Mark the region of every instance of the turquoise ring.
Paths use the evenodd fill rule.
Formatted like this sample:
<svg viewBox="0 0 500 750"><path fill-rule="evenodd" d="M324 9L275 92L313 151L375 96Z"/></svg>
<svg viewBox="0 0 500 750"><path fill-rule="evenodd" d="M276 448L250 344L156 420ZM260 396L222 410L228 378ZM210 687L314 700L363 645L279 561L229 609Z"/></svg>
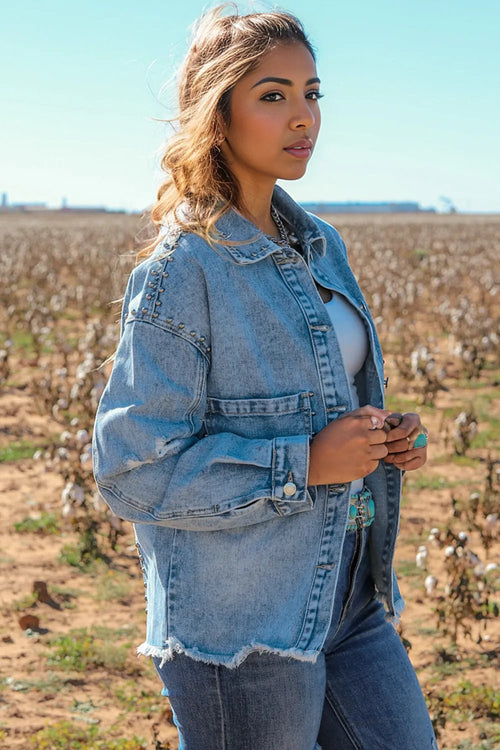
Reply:
<svg viewBox="0 0 500 750"><path fill-rule="evenodd" d="M420 432L417 436L413 445L413 448L419 448L424 447L426 446L428 442L427 435L425 432Z"/></svg>

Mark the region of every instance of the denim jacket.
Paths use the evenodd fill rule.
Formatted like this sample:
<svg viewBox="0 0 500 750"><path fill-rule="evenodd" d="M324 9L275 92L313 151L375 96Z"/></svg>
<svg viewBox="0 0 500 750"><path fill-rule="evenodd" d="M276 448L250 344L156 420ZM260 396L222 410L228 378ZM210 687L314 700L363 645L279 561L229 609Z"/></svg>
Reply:
<svg viewBox="0 0 500 750"><path fill-rule="evenodd" d="M197 235L170 231L152 256L136 267L129 278L123 305L121 335L113 369L97 411L93 441L95 480L104 499L118 516L133 522L146 586L147 636L138 651L167 660L177 651L206 662L235 667L254 649L315 662L329 628L348 513L350 483L307 487L310 439L327 424L351 408L348 382L335 333L313 279L346 296L359 311L368 332L370 351L356 383L361 402L383 407L383 360L374 324L347 260L345 246L336 229L301 208L278 186L272 201L282 216L292 222L304 253L278 246L233 209L217 222L221 242L212 246ZM403 608L392 566L399 516L401 471L383 461L365 481L374 495L377 513L369 535L372 572L378 594L392 618Z"/></svg>

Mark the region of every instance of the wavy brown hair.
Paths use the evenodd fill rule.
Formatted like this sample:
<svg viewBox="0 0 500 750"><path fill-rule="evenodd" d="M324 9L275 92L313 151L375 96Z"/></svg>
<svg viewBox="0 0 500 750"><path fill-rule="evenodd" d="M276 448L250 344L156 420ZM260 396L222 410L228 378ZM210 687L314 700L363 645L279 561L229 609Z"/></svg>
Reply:
<svg viewBox="0 0 500 750"><path fill-rule="evenodd" d="M167 177L159 189L157 199L151 211L151 217L158 236L137 255L147 257L159 241L158 233L162 224L172 221L185 231L198 233L210 242L216 239L215 221L231 207L242 209L242 200L237 180L228 168L219 146L223 139L221 125L229 125L231 114L231 90L243 76L256 68L263 56L279 44L302 42L315 60L315 54L299 20L286 11L273 11L239 15L237 7L231 3L220 5L201 16L195 27L192 42L179 73L177 130L168 141L161 163Z"/></svg>

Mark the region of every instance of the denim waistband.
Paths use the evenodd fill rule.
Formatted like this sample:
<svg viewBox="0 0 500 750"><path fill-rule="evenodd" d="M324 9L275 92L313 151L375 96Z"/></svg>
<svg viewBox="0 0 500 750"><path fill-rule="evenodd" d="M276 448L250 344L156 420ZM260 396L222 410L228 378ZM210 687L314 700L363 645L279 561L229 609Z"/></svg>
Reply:
<svg viewBox="0 0 500 750"><path fill-rule="evenodd" d="M361 491L355 493L350 496L349 516L346 530L351 531L370 526L373 522L375 515L375 506L372 494L368 488L364 487Z"/></svg>

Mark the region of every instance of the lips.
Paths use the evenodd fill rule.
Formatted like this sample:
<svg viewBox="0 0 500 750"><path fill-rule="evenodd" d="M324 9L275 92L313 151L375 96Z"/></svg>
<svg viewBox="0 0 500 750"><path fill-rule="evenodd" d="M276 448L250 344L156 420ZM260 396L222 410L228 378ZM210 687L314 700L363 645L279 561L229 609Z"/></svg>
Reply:
<svg viewBox="0 0 500 750"><path fill-rule="evenodd" d="M292 155L297 157L304 158L308 157L312 152L313 144L310 139L301 139L288 146L283 149L288 153Z"/></svg>

